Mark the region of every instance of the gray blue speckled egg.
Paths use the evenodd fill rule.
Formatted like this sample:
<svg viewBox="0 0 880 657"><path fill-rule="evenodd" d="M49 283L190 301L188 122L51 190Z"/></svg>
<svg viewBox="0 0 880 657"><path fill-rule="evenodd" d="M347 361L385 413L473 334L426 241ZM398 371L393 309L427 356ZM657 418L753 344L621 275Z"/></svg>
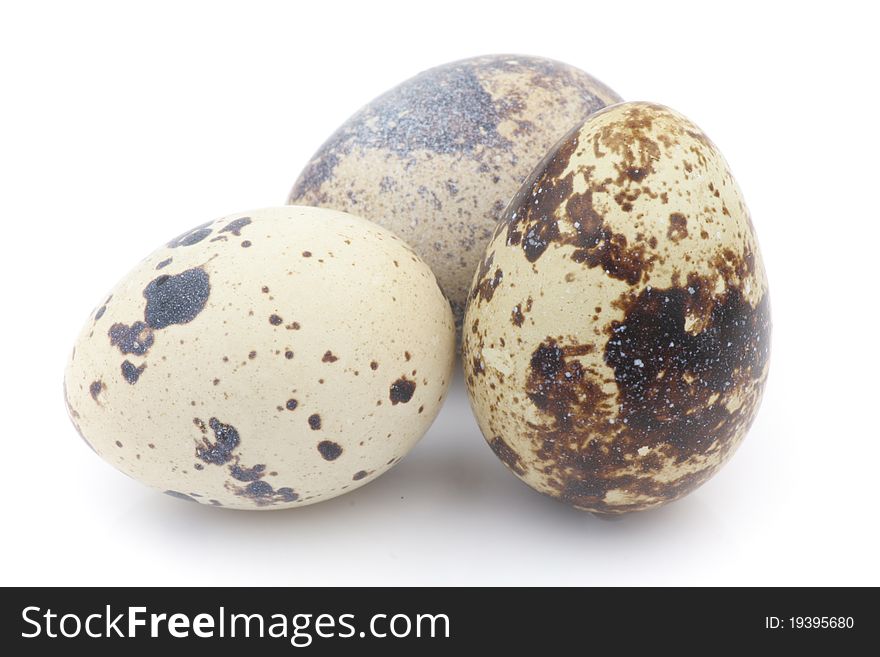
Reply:
<svg viewBox="0 0 880 657"><path fill-rule="evenodd" d="M578 68L547 59L514 55L492 55L463 60L428 70L406 81L371 102L344 123L316 153L293 186L288 202L344 210L380 223L408 242L433 270L453 306L456 322L460 324L471 279L502 210L545 152L573 125L593 112L621 99L610 89Z"/></svg>
<svg viewBox="0 0 880 657"><path fill-rule="evenodd" d="M757 413L768 369L771 327L767 281L754 229L740 191L718 149L697 126L671 109L646 103L623 103L593 114L557 144L529 177L504 213L473 281L465 320L463 360L471 402L483 434L498 457L527 485L579 508L607 515L646 509L678 499L700 486L731 458Z"/></svg>
<svg viewBox="0 0 880 657"><path fill-rule="evenodd" d="M332 498L375 479L403 458L429 427L441 406L449 384L455 349L453 314L430 269L394 234L361 218L330 210L289 206L234 215L194 228L148 256L112 290L90 317L77 340L65 374L65 394L70 417L85 441L102 457L129 476L175 497L210 505L246 509L274 509L304 505Z"/></svg>

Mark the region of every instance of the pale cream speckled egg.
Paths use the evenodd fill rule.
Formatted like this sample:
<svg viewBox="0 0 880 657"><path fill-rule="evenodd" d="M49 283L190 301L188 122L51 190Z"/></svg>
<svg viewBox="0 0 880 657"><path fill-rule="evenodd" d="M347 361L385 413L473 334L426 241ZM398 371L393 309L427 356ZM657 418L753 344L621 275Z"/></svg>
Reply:
<svg viewBox="0 0 880 657"><path fill-rule="evenodd" d="M374 220L404 238L432 268L453 306L457 324L461 322L470 281L502 210L541 157L569 128L594 111L621 100L613 91L580 69L552 60L516 55L490 55L454 62L422 72L372 101L343 124L317 152L294 185L288 202L340 209Z"/></svg>
<svg viewBox="0 0 880 657"><path fill-rule="evenodd" d="M608 515L649 508L680 498L705 482L728 460L743 439L758 410L768 367L771 328L767 283L755 233L740 191L719 151L693 123L668 108L645 103L623 103L592 115L560 141L530 176L506 210L475 277L466 313L463 357L470 398L484 436L500 459L529 486L583 509Z"/></svg>
<svg viewBox="0 0 880 657"><path fill-rule="evenodd" d="M304 505L332 498L370 482L400 460L427 430L441 406L449 384L455 348L452 312L430 269L394 234L364 219L331 210L288 206L234 215L194 228L156 251L129 273L91 316L78 339L65 375L65 393L70 417L83 438L101 457L137 480L179 498L217 506L245 509L274 509Z"/></svg>

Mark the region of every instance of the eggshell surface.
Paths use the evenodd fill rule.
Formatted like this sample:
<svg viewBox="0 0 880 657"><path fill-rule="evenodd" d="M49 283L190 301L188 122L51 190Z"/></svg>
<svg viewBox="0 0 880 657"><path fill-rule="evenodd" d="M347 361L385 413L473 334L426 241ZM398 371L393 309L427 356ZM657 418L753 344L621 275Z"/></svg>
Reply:
<svg viewBox="0 0 880 657"><path fill-rule="evenodd" d="M174 497L211 505L244 509L275 509L309 504L337 496L373 480L402 458L424 434L439 410L448 388L455 349L453 314L430 269L394 234L361 218L331 210L287 206L234 215L196 227L154 252L129 273L91 316L78 339L65 375L65 393L70 417L86 442L101 456L123 472Z"/></svg>
<svg viewBox="0 0 880 657"><path fill-rule="evenodd" d="M750 216L724 158L705 134L685 117L663 106L626 102L594 114L564 137L537 167L506 210L474 279L465 320L463 359L471 402L486 441L507 467L533 488L579 508L606 515L646 509L680 498L705 482L729 459L743 439L758 410L768 369L771 327L767 281Z"/></svg>
<svg viewBox="0 0 880 657"><path fill-rule="evenodd" d="M566 64L542 58L510 55L494 55L462 60L425 71L381 95L350 118L323 144L295 182L288 202L346 210L380 223L406 240L431 267L452 304L459 325L471 279L502 210L537 163L557 140L589 114L621 99L615 93L587 73Z"/></svg>

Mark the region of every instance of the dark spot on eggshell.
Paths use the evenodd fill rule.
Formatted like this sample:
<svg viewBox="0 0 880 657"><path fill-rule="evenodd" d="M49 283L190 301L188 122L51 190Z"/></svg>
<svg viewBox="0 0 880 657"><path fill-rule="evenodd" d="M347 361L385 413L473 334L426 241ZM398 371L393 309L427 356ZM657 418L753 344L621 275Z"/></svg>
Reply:
<svg viewBox="0 0 880 657"><path fill-rule="evenodd" d="M249 240L243 240L240 245L240 246L244 248L248 248L252 246L252 242Z"/></svg>
<svg viewBox="0 0 880 657"><path fill-rule="evenodd" d="M191 246L201 241L211 234L212 230L208 226L213 222L207 222L182 234L170 241L167 245L168 248L174 248Z"/></svg>
<svg viewBox="0 0 880 657"><path fill-rule="evenodd" d="M549 338L537 347L532 356L527 384L527 396L548 421L530 426L541 444L535 453L562 499L576 506L602 512L617 512L627 507L604 502L604 497L612 489L669 501L677 498L704 482L713 472L697 471L666 485L649 475L665 460L678 462L732 448L734 436L742 434L750 422L763 384L763 372L769 356L770 319L767 295L753 308L733 286L717 298L706 283L693 274L684 288L647 288L633 299L625 295L618 304L626 310L624 320L612 322L603 360L614 370L617 399L603 388L601 374L583 367L576 357L590 351L594 345L562 345ZM755 396L738 404L738 396L756 382ZM685 330L687 318L699 317L699 332ZM641 474L620 473L636 461L642 469Z"/></svg>
<svg viewBox="0 0 880 657"><path fill-rule="evenodd" d="M511 316L511 321L514 326L521 327L525 320L525 313L530 312L532 308L533 301L531 297L529 297L526 302L524 308L522 303L516 305L513 310Z"/></svg>
<svg viewBox="0 0 880 657"><path fill-rule="evenodd" d="M319 414L313 414L308 417L308 424L312 430L320 430L322 425L321 418Z"/></svg>
<svg viewBox="0 0 880 657"><path fill-rule="evenodd" d="M648 175L649 169L645 167L631 166L626 168L626 174L629 179L636 182L641 182Z"/></svg>
<svg viewBox="0 0 880 657"><path fill-rule="evenodd" d="M154 337L153 332L145 322L137 321L130 325L119 323L113 324L108 331L111 345L117 347L123 355L133 354L141 357L147 353L154 343Z"/></svg>
<svg viewBox="0 0 880 657"><path fill-rule="evenodd" d="M96 322L101 319L106 311L106 305L102 305L96 312L94 317L94 321Z"/></svg>
<svg viewBox="0 0 880 657"><path fill-rule="evenodd" d="M374 361L371 361L370 366L371 370L377 370L379 365L378 362Z"/></svg>
<svg viewBox="0 0 880 657"><path fill-rule="evenodd" d="M576 357L590 353L594 349L592 345L575 345L561 346L553 339L549 337L536 348L531 357L526 387L528 397L539 410L554 417L558 428L564 431L570 429L576 418L591 415L599 404L605 401L605 397L600 388L590 377Z"/></svg>
<svg viewBox="0 0 880 657"><path fill-rule="evenodd" d="M295 399L288 399L285 405L286 409L292 411L296 409L298 405L298 401Z"/></svg>
<svg viewBox="0 0 880 657"><path fill-rule="evenodd" d="M503 218L496 228L496 232L507 229L506 243L510 246L520 245L528 262L536 262L552 242L559 238L559 227L555 213L572 193L573 173L561 176L578 145L576 130L572 130L557 147L542 160L511 201Z"/></svg>
<svg viewBox="0 0 880 657"><path fill-rule="evenodd" d="M521 308L521 304L517 304L514 308L511 315L511 321L514 326L518 327L522 326L525 318Z"/></svg>
<svg viewBox="0 0 880 657"><path fill-rule="evenodd" d="M360 470L353 475L352 478L353 481L358 481L368 476L368 472L365 470Z"/></svg>
<svg viewBox="0 0 880 657"><path fill-rule="evenodd" d="M90 394L93 400L98 401L98 397L100 393L104 390L106 386L103 382L99 380L95 380L90 384L89 389Z"/></svg>
<svg viewBox="0 0 880 657"><path fill-rule="evenodd" d="M209 275L202 267L196 267L174 275L164 275L152 280L142 292L147 302L144 315L147 325L153 329L161 329L174 324L185 324L193 320L204 308L210 293Z"/></svg>
<svg viewBox="0 0 880 657"><path fill-rule="evenodd" d="M558 222L550 216L539 220L531 224L526 230L522 240L522 247L526 257L530 262L534 262L538 260L550 244L559 238L559 229Z"/></svg>
<svg viewBox="0 0 880 657"><path fill-rule="evenodd" d="M198 502L195 498L190 495L176 491L172 490L167 490L163 493L171 497L182 500L192 502Z"/></svg>
<svg viewBox="0 0 880 657"><path fill-rule="evenodd" d="M153 345L155 340L153 331L162 329L174 324L184 324L193 320L203 309L210 293L209 275L200 267L196 267L174 275L162 275L152 280L142 292L146 302L143 321L136 321L130 325L122 323L114 323L108 331L111 345L117 347L123 355L133 354L139 356L145 355Z"/></svg>
<svg viewBox="0 0 880 657"><path fill-rule="evenodd" d="M297 501L299 498L298 494L290 487L280 487L275 491L277 500L283 502L287 503Z"/></svg>
<svg viewBox="0 0 880 657"><path fill-rule="evenodd" d="M768 299L766 294L754 309L737 288L729 288L719 297L714 297L704 281L695 275L690 275L685 288L647 289L627 304L624 321L612 323L614 336L606 344L605 360L614 370L619 390L620 415L626 420L628 432L639 444L663 444L666 452L680 461L709 449L716 440L724 447L743 419L741 410L730 411L737 392L753 380L759 380L769 357L770 320ZM698 317L700 330L695 333L685 329L688 317Z"/></svg>
<svg viewBox="0 0 880 657"><path fill-rule="evenodd" d="M207 436L207 428L201 419L195 417L193 421L203 435L202 441L196 445L196 456L205 463L216 465L228 465L230 480L225 487L238 495L251 499L259 506L296 501L299 497L292 488L286 487L275 489L263 479L267 471L266 464L258 464L248 467L240 463L240 457L232 453L241 443L240 433L231 425L223 423L213 416L207 423L214 435L213 444ZM248 483L243 488L234 482ZM270 475L278 475L273 470Z"/></svg>
<svg viewBox="0 0 880 657"><path fill-rule="evenodd" d="M322 362L327 363L333 363L337 361L338 357L334 356L330 350L327 350L324 354L322 358Z"/></svg>
<svg viewBox="0 0 880 657"><path fill-rule="evenodd" d="M519 455L499 436L495 436L489 443L492 450L505 465L518 475L523 475L525 471L520 463Z"/></svg>
<svg viewBox="0 0 880 657"><path fill-rule="evenodd" d="M285 354L285 358L289 360L294 358L294 352L290 350L286 350L284 356Z"/></svg>
<svg viewBox="0 0 880 657"><path fill-rule="evenodd" d="M201 443L197 444L195 453L197 457L206 463L217 465L224 465L233 459L233 451L240 443L240 435L233 425L221 423L216 417L211 417L208 424L214 435L215 442L211 442L207 437L203 437ZM196 417L193 422L204 432L204 423Z"/></svg>
<svg viewBox="0 0 880 657"><path fill-rule="evenodd" d="M270 506L279 503L289 503L299 500L299 496L291 487L282 487L275 489L272 485L265 481L258 479L249 483L243 487L232 485L228 486L235 494L253 501L256 506Z"/></svg>
<svg viewBox="0 0 880 657"><path fill-rule="evenodd" d="M500 285L503 279L503 271L499 268L494 268L494 273L490 274L494 260L494 252L491 252L485 259L481 261L480 268L478 272L478 284L474 286L471 296L486 302L491 301L496 288Z"/></svg>
<svg viewBox="0 0 880 657"><path fill-rule="evenodd" d="M173 261L173 258L169 257L161 261L156 265L155 269L158 270L162 269L168 265Z"/></svg>
<svg viewBox="0 0 880 657"><path fill-rule="evenodd" d="M271 494L273 490L272 486L266 482L262 481L252 482L245 490L246 496L259 497L264 497Z"/></svg>
<svg viewBox="0 0 880 657"><path fill-rule="evenodd" d="M627 238L622 234L614 233L602 225L594 236L587 230L577 229L574 237L568 239L564 242L573 245L577 248L571 255L571 259L591 267L601 267L608 276L625 281L631 285L638 283L646 270L650 268L655 256L647 257L644 244L629 245Z"/></svg>
<svg viewBox="0 0 880 657"><path fill-rule="evenodd" d="M271 314L269 317L269 323L276 326L282 324L283 320L279 315L275 314Z"/></svg>
<svg viewBox="0 0 880 657"><path fill-rule="evenodd" d="M241 237L241 229L253 222L249 217L240 217L242 218L235 219L231 221L218 232L223 233L228 232L237 237Z"/></svg>
<svg viewBox="0 0 880 657"><path fill-rule="evenodd" d="M266 466L263 464L257 464L250 468L246 468L236 464L231 466L230 467L230 475L236 480L244 482L250 482L255 481L263 477L265 472Z"/></svg>
<svg viewBox="0 0 880 657"><path fill-rule="evenodd" d="M332 461L338 458L343 453L343 448L338 444L334 442L325 440L317 444L317 449L323 458L328 461Z"/></svg>
<svg viewBox="0 0 880 657"><path fill-rule="evenodd" d="M249 467L241 465L239 457L231 453L240 443L239 433L232 427L221 423L212 417L209 424L215 435L216 443L212 445L207 438L203 438L204 446L197 447L197 455L205 462L221 465L229 463L229 473L231 480L225 486L237 495L252 499L257 506L263 506L296 501L299 496L292 488L287 487L275 488L263 480L267 472L266 464L259 464ZM204 430L204 423L196 417L194 423ZM239 486L234 482L245 482L247 486ZM271 471L270 476L277 476L277 472Z"/></svg>
<svg viewBox="0 0 880 657"><path fill-rule="evenodd" d="M667 237L674 242L678 242L688 236L687 223L687 218L683 215L679 213L673 213L669 215L669 226L667 230Z"/></svg>
<svg viewBox="0 0 880 657"><path fill-rule="evenodd" d="M400 403L408 403L412 398L416 388L416 383L403 376L395 381L391 386L389 392L389 397L393 405Z"/></svg>
<svg viewBox="0 0 880 657"><path fill-rule="evenodd" d="M130 384L136 384L140 376L146 368L146 363L136 366L128 360L124 360L121 366L121 372L126 381Z"/></svg>
<svg viewBox="0 0 880 657"><path fill-rule="evenodd" d="M309 251L303 251L302 253L302 257L307 258L308 258L312 257L312 253Z"/></svg>

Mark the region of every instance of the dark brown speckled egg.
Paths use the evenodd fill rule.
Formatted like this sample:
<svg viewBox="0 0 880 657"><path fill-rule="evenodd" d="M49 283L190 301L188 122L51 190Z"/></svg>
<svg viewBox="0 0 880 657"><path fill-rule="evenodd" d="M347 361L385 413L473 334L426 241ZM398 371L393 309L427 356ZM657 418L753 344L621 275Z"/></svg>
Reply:
<svg viewBox="0 0 880 657"><path fill-rule="evenodd" d="M470 281L502 210L538 161L569 128L594 111L621 99L601 82L575 67L547 59L514 55L492 55L458 61L423 72L372 101L343 124L318 151L297 179L288 199L290 203L328 207L348 211L381 224L407 241L434 271L444 292L452 302L456 323L460 325Z"/></svg>
<svg viewBox="0 0 880 657"><path fill-rule="evenodd" d="M87 320L65 373L65 393L70 417L82 437L100 456L133 478L177 498L210 505L246 509L274 509L306 505L335 497L372 481L403 458L429 427L441 406L449 384L455 349L453 314L430 269L396 235L362 218L326 209L285 206L234 215L196 227L156 250L127 275Z"/></svg>
<svg viewBox="0 0 880 657"><path fill-rule="evenodd" d="M528 485L579 508L606 515L651 508L680 498L704 483L729 459L743 439L758 410L768 369L771 326L767 282L753 226L739 189L718 149L697 126L668 108L645 103L623 103L596 113L562 139L528 178L505 211L474 278L465 316L463 358L470 399L482 432L497 456Z"/></svg>

